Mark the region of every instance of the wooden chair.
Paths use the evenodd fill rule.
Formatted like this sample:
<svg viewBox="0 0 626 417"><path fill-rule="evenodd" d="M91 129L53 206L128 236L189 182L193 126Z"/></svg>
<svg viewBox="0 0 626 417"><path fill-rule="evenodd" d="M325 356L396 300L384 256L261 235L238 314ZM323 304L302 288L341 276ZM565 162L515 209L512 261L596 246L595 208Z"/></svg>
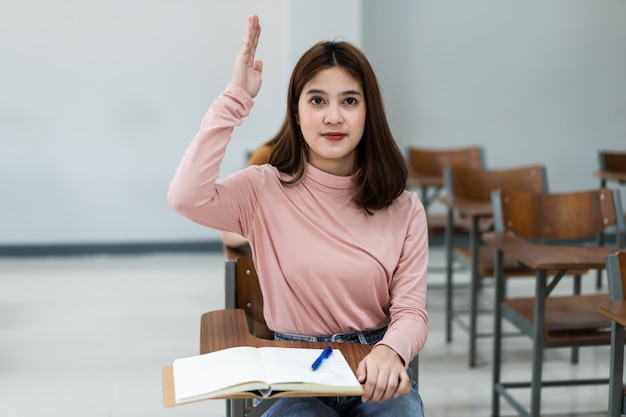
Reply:
<svg viewBox="0 0 626 417"><path fill-rule="evenodd" d="M624 353L624 325L619 323L615 320L611 320L611 357L609 383L609 417L616 417L626 413L625 394L623 379ZM606 263L610 300L623 302L626 298L626 251L620 252L607 256Z"/></svg>
<svg viewBox="0 0 626 417"><path fill-rule="evenodd" d="M448 196L442 199L448 210L445 239L446 253L446 309L445 313L446 325L446 342L452 342L453 321L469 332L469 367L476 366L476 348L478 338L491 336L491 332L482 334L478 330L478 313L493 313L479 310L478 299L484 278L493 278L493 251L481 242L480 234L492 228L492 215L491 192L496 189L526 191L539 193L548 191L545 167L538 165L529 165L496 169L475 169L463 167L449 167L444 170L444 178ZM470 290L469 311L454 308L454 295L453 264L456 260L470 267ZM508 277L519 276L533 276L535 272L512 260L505 259L504 275ZM469 225L470 237L468 245L455 245L455 222L461 217Z"/></svg>
<svg viewBox="0 0 626 417"><path fill-rule="evenodd" d="M498 417L500 410L500 397L506 399L521 415L535 417L540 415L542 387L606 384L609 379L564 379L548 380L543 378L542 371L544 350L549 348L580 347L608 344L610 322L596 312L596 305L608 300L608 294L554 295L553 291L566 272L574 270L604 268L606 255L618 249L586 244L608 227L615 227L618 247L623 247L626 235L619 190L597 189L586 191L563 193L538 193L494 191L492 197L496 233L483 235L483 239L496 248L494 263L495 277L495 315L494 328L492 417ZM501 382L502 325L504 320L533 340L531 381L517 382ZM536 270L535 296L527 297L506 296L502 271L504 253ZM530 388L530 410L526 409L509 391L518 388ZM557 271L549 281L547 274L551 271Z"/></svg>
<svg viewBox="0 0 626 417"><path fill-rule="evenodd" d="M600 150L598 153L598 170L594 171L594 175L600 179L600 187L606 187L608 182L611 181L615 182L619 185L626 185L626 152L611 151L605 150ZM596 286L599 290L602 286L602 276L601 271L598 271ZM603 240L605 237L603 233L599 238ZM626 213L623 214L626 220Z"/></svg>
<svg viewBox="0 0 626 417"><path fill-rule="evenodd" d="M412 146L408 148L408 163L409 173L406 186L411 189L419 189L420 197L428 216L429 234L443 234L445 230L445 215L428 211L444 189L443 171L446 166L461 166L475 168L484 168L484 152L482 147L473 145L464 147L444 148L428 148Z"/></svg>
<svg viewBox="0 0 626 417"><path fill-rule="evenodd" d="M612 151L602 150L598 152L598 170L593 173L600 178L600 187L606 187L607 181L614 180L622 184L626 184L626 151L619 152L617 151Z"/></svg>
<svg viewBox="0 0 626 417"><path fill-rule="evenodd" d="M241 256L235 259L225 260L225 308L239 308L245 311L246 316L251 334L257 337L268 339L273 339L273 332L267 327L263 313L263 297L252 257ZM252 417L259 416L272 404L272 400L264 400L259 404L255 406L252 401L240 399L226 400L226 417ZM418 359L417 355L409 365L412 370L414 380L418 382Z"/></svg>

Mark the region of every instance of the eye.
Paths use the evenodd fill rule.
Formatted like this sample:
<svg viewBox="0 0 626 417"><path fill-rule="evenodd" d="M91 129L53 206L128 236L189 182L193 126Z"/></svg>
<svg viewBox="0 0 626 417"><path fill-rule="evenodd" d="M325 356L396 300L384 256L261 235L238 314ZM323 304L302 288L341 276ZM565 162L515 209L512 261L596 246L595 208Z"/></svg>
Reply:
<svg viewBox="0 0 626 417"><path fill-rule="evenodd" d="M353 105L357 104L357 99L354 97L347 97L344 102L349 105Z"/></svg>
<svg viewBox="0 0 626 417"><path fill-rule="evenodd" d="M310 99L310 102L314 105L320 105L324 103L324 100L320 97L314 97Z"/></svg>

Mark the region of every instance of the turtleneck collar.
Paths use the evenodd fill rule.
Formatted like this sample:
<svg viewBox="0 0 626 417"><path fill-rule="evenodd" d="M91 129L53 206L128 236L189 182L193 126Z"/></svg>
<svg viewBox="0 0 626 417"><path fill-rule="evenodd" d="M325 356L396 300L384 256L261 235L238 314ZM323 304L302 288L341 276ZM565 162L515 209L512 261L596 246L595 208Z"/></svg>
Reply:
<svg viewBox="0 0 626 417"><path fill-rule="evenodd" d="M319 169L307 162L305 177L308 180L325 188L340 190L352 190L353 185L352 181L354 176L339 176L328 173Z"/></svg>

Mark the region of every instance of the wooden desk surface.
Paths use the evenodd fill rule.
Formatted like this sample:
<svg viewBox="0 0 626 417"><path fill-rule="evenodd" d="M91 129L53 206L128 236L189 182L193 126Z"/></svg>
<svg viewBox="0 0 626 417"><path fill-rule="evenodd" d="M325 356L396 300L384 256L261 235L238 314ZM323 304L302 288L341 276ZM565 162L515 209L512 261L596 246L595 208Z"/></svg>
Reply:
<svg viewBox="0 0 626 417"><path fill-rule="evenodd" d="M359 362L371 351L371 347L367 345L351 343L302 342L296 341L278 341L258 338L253 336L249 333L244 310L240 309L223 309L202 314L200 334L200 354L238 346L253 346L258 347L267 346L286 347L323 348L330 345L341 352L355 373Z"/></svg>
<svg viewBox="0 0 626 417"><path fill-rule="evenodd" d="M597 170L593 172L594 176L600 178L610 180L616 180L622 182L626 182L626 172L621 172L603 171Z"/></svg>
<svg viewBox="0 0 626 417"><path fill-rule="evenodd" d="M508 233L490 232L482 235L484 241L501 251L506 255L523 263L533 269L540 270L572 270L595 269L604 269L607 255L617 252L618 249L610 247L588 246L552 246L535 244L526 240Z"/></svg>
<svg viewBox="0 0 626 417"><path fill-rule="evenodd" d="M612 301L598 305L597 310L598 313L610 319L623 326L626 326L626 301Z"/></svg>
<svg viewBox="0 0 626 417"><path fill-rule="evenodd" d="M493 209L491 201L484 201L472 200L456 197L446 195L441 197L437 200L444 205L470 217L490 217L493 213Z"/></svg>

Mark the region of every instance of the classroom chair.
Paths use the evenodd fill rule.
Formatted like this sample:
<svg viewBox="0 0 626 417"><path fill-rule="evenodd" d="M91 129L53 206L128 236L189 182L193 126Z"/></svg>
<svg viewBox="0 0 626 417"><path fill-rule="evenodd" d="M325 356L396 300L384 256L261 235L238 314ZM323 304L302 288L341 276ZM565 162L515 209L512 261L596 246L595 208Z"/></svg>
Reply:
<svg viewBox="0 0 626 417"><path fill-rule="evenodd" d="M600 179L600 187L607 187L609 181L618 185L626 185L626 151L618 151L600 150L598 153L598 169L594 171L594 176ZM601 271L598 271L596 283L596 286L599 290L602 286L602 275ZM603 240L606 236L602 234L599 238ZM626 213L623 214L626 220Z"/></svg>
<svg viewBox="0 0 626 417"><path fill-rule="evenodd" d="M443 148L430 148L414 146L408 146L407 155L409 172L407 180L407 189L419 189L419 195L427 214L429 233L443 235L445 228L445 214L435 213L430 210L432 205L444 190L443 169L449 166L459 166L475 168L484 168L484 151L481 146L469 145L470 146ZM467 232L467 228L461 230Z"/></svg>
<svg viewBox="0 0 626 417"><path fill-rule="evenodd" d="M608 294L561 295L554 291L566 272L605 268L606 256L624 246L626 234L619 190L600 189L562 193L536 193L505 191L493 191L492 196L495 232L484 234L483 239L496 249L494 262L495 278L494 333L492 403L492 417L500 416L500 398L505 399L521 416L540 417L542 388L602 384L608 384L608 378L570 378L552 379L543 377L544 350L551 348L574 348L609 344L610 321L596 312L596 305L609 300ZM532 340L531 381L502 381L502 328L505 321ZM524 297L507 295L505 291L502 265L504 254L508 255L536 271L534 295ZM617 249L590 244L607 227L615 227ZM521 388L530 388L530 408L526 407L511 391Z"/></svg>
<svg viewBox="0 0 626 417"><path fill-rule="evenodd" d="M479 295L485 279L493 277L493 251L481 241L480 236L482 232L490 230L493 224L492 215L491 192L497 189L535 192L540 193L548 191L546 170L542 165L527 165L494 169L478 169L463 167L448 167L444 169L444 182L448 194L441 200L447 207L447 215L445 241L446 253L445 310L446 332L446 342L452 342L453 322L469 332L469 341L468 358L470 367L475 367L477 362L477 339L492 336L491 332L478 332L478 313L492 314L492 311L478 311ZM469 268L470 273L469 300L469 311L454 307L454 294L453 265L456 261ZM504 276L508 277L521 276L534 276L534 271L510 259L505 259ZM463 218L469 225L469 244L455 244L455 224L458 218Z"/></svg>

